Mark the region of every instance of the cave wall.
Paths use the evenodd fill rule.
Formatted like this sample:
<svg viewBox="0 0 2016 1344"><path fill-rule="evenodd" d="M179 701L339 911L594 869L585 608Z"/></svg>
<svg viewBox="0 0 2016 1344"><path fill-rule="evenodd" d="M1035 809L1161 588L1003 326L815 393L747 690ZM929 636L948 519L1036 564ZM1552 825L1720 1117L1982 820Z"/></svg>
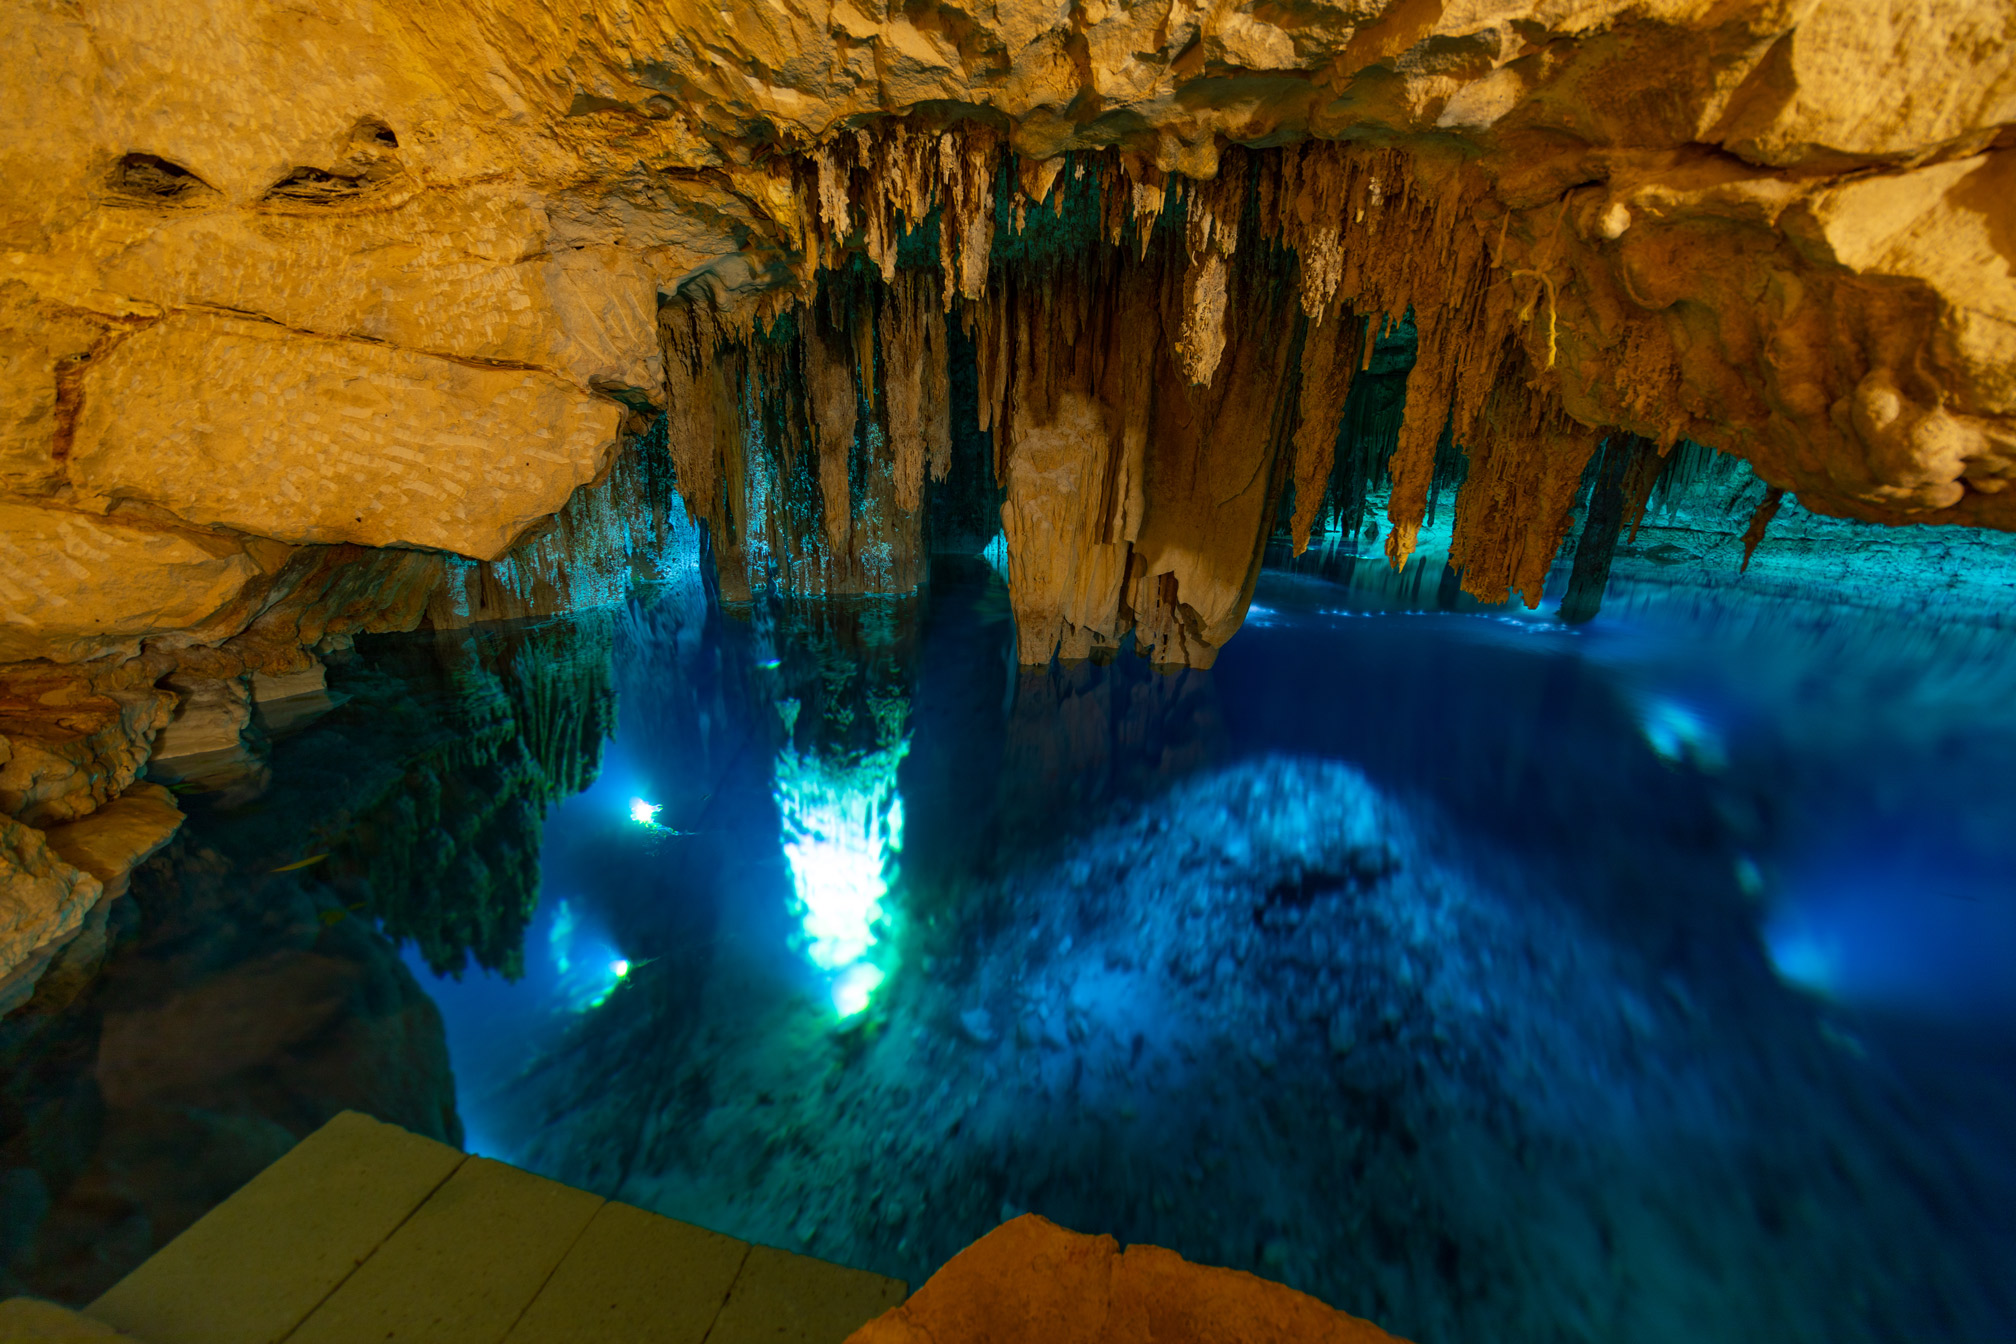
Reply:
<svg viewBox="0 0 2016 1344"><path fill-rule="evenodd" d="M1536 598L1587 463L1606 434L1713 446L1816 511L1881 522L2016 527L2016 39L2002 7L1949 0L1654 0L1456 5L1381 0L1293 5L939 3L542 5L315 0L280 11L30 0L0 19L0 490L0 809L30 827L76 819L122 793L190 684L297 673L352 633L552 608L527 557L552 569L620 462L662 413L665 451L730 598L767 584L813 594L913 587L949 465L985 434L1025 660L1101 652L1131 635L1157 661L1205 665L1239 623L1264 538L1285 504L1298 543L1367 476L1363 438L1339 444L1336 421L1388 415L1351 392L1395 322L1419 330L1388 460L1387 555L1404 564L1452 452L1468 463L1451 556L1473 594Z"/></svg>
<svg viewBox="0 0 2016 1344"><path fill-rule="evenodd" d="M1354 143L1402 156L1373 192L1453 216L1415 306L1442 308L1480 369L1496 352L1463 331L1480 314L1521 343L1533 378L1576 424L1700 441L1742 455L1813 508L1875 519L2010 525L2016 455L2016 281L2010 273L2012 38L1995 6L1842 0L1742 4L1200 6L796 6L401 6L340 0L273 16L203 10L163 25L153 5L20 5L7 18L0 265L8 401L0 427L9 657L87 658L108 650L78 630L205 630L289 547L332 542L430 547L493 560L607 465L628 399L665 400L658 300L695 285L776 311L809 294L818 268L853 246L886 252L887 208L850 222L844 184L855 133L902 115L913 152L881 185L915 219L922 195L948 190L947 282L974 301L985 287L997 153L1013 150L1031 188L1072 149L1117 149L1134 188L1152 198L1163 175L1212 183L1230 147ZM1309 271L1416 243L1320 192L1286 228ZM1421 381L1449 383L1432 325ZM932 134L957 116L989 131L948 141Z"/></svg>

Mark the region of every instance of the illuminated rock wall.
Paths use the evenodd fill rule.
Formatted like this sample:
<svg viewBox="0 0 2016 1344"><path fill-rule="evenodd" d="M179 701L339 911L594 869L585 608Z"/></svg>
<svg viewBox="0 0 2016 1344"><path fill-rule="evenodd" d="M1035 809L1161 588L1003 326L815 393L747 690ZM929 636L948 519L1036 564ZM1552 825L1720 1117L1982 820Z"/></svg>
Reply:
<svg viewBox="0 0 2016 1344"><path fill-rule="evenodd" d="M2015 48L1999 7L1951 0L1826 0L1430 8L1381 0L1299 7L945 5L532 5L322 0L278 14L94 0L71 8L15 7L0 31L0 659L10 685L74 663L68 700L130 699L76 732L42 715L0 772L59 738L81 781L64 809L112 797L146 755L157 681L299 671L315 644L350 632L564 606L520 562L559 563L569 501L614 479L617 451L662 412L677 480L732 599L769 583L800 594L909 590L924 572L934 499L972 435L988 435L1024 660L1099 652L1131 635L1157 661L1206 665L1239 624L1265 536L1279 519L1301 540L1326 512L1353 513L1372 474L1391 478L1382 533L1391 560L1406 560L1452 459L1468 466L1451 556L1472 594L1536 600L1585 466L1606 433L1732 452L1811 510L1872 520L2016 527ZM1419 336L1403 411L1360 394L1367 343L1410 315ZM1381 420L1381 434L1335 436L1338 420Z"/></svg>
<svg viewBox="0 0 2016 1344"><path fill-rule="evenodd" d="M5 601L22 656L76 657L59 635L118 599L83 537L94 526L151 555L163 596L152 628L197 630L272 545L337 540L439 547L493 559L608 462L626 397L678 401L685 373L667 377L654 315L663 296L700 291L775 316L856 247L890 275L904 230L938 209L943 292L999 307L987 276L1002 200L1043 201L1070 152L1113 148L1135 214L1187 189L1212 198L1256 147L1283 213L1260 231L1299 253L1305 313L1418 311L1424 339L1398 471L1396 553L1406 549L1419 466L1445 415L1511 434L1492 495L1541 518L1486 526L1472 561L1479 589L1528 586L1575 439L1612 427L1739 452L1813 508L1887 520L2010 524L2016 300L2006 241L2016 63L1993 6L1837 1L1475 12L1367 2L1286 14L1177 7L982 8L632 6L597 0L566 10L328 0L271 25L226 12L162 26L153 6L109 1L10 15L0 138L8 157L0 279L9 396L0 431L0 476L12 505L55 513L66 540L23 545ZM781 543L837 590L904 579L873 552L908 526L831 508L845 395L833 373L864 321L802 323L787 383L806 389L825 468L817 527ZM1189 249L1174 359L1187 375L1210 375L1258 316L1221 292L1239 221L1216 207ZM1191 574L1198 630L1222 626L1238 576ZM1157 656L1192 657L1201 636L1154 618ZM929 330L896 321L898 346L931 355ZM734 512L697 480L696 513Z"/></svg>

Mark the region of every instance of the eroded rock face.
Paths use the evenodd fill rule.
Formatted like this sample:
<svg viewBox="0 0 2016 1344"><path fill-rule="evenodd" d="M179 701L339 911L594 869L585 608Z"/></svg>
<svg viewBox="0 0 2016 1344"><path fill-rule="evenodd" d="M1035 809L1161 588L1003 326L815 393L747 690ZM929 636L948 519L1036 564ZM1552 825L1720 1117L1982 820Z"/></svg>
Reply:
<svg viewBox="0 0 2016 1344"><path fill-rule="evenodd" d="M1560 492L1607 429L1737 452L1812 508L1875 520L2016 526L2016 244L2010 243L2016 42L1996 5L1916 0L1431 7L1377 0L1294 9L1169 6L716 5L432 6L325 0L270 22L218 12L163 25L153 5L104 0L74 10L24 9L7 18L0 225L0 493L35 580L6 592L11 657L81 657L147 622L196 639L270 542L426 546L493 560L606 466L623 402L668 406L688 501L742 586L749 536L807 591L906 583L919 456L935 467L933 385L877 377L942 359L921 320L803 323L794 373L730 352L730 377L701 376L718 354L814 298L816 276L865 253L890 283L905 245L978 346L1012 356L983 391L1002 484L1044 475L1093 484L1067 518L1010 500L1026 657L1101 645L1134 628L1159 659L1202 663L1239 622L1255 537L1285 481L1314 482L1338 384L1305 357L1330 322L1417 318L1422 343L1393 465L1392 558L1408 553L1445 423L1496 483L1467 508L1457 553L1474 593L1530 592L1566 522ZM1013 361L1032 318L1075 341L1088 298L1003 288L990 258L1085 171L1101 175L1110 245L1184 221L1166 276L1159 358L1224 416L1243 360L1295 367L1240 451L1194 439L1129 477L1125 431L1057 475L1055 439L1098 440ZM761 386L810 407L806 443L789 427L765 451L811 452L813 486L787 508L736 474L763 454L720 438ZM1293 253L1292 302L1242 292L1241 261L1258 245ZM126 553L161 593L102 612L83 599ZM665 357L661 303L702 305L718 336Z"/></svg>
<svg viewBox="0 0 2016 1344"><path fill-rule="evenodd" d="M27 1001L51 961L75 941L90 944L76 951L70 960L95 966L104 954L105 904L125 893L133 870L169 841L184 819L167 788L140 783L86 817L43 831L0 818L0 931L0 1014Z"/></svg>
<svg viewBox="0 0 2016 1344"><path fill-rule="evenodd" d="M1025 1214L996 1229L953 1258L907 1302L855 1331L847 1344L1078 1344L1195 1344L1224 1339L1341 1344L1388 1344L1396 1338L1367 1322L1333 1310L1305 1294L1243 1272L1192 1264L1172 1251L1138 1244L1123 1251L1112 1237L1075 1234L1033 1214Z"/></svg>
<svg viewBox="0 0 2016 1344"><path fill-rule="evenodd" d="M155 526L0 502L0 662L40 657L69 663L113 653L136 653L141 638L163 630L212 632L261 569L234 540L181 528Z"/></svg>
<svg viewBox="0 0 2016 1344"><path fill-rule="evenodd" d="M495 560L530 526L560 509L576 487L595 477L614 444L622 408L547 373L479 366L362 342L303 336L268 323L194 314L172 316L122 342L82 378L83 406L68 460L70 483L81 505L142 501L188 521L298 543L346 541L434 548Z"/></svg>
<svg viewBox="0 0 2016 1344"><path fill-rule="evenodd" d="M173 693L150 686L149 667L130 665L97 681L63 668L39 666L11 670L0 698L0 812L39 827L77 819L127 789L144 766L154 734L169 721L176 703Z"/></svg>
<svg viewBox="0 0 2016 1344"><path fill-rule="evenodd" d="M99 879L66 863L50 850L45 836L36 829L0 819L0 1011L10 1010L26 999L49 959L79 928L104 891Z"/></svg>

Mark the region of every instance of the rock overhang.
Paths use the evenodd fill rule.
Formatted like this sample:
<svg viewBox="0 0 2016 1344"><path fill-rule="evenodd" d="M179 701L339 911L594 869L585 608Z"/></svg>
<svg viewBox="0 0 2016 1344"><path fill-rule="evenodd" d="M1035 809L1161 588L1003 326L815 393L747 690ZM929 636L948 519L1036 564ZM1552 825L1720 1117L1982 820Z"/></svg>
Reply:
<svg viewBox="0 0 2016 1344"><path fill-rule="evenodd" d="M1514 295L1531 374L1577 423L1732 450L1815 509L1878 520L2011 526L2012 408L2007 196L2016 77L1990 6L1754 3L1437 8L1375 2L1297 7L946 5L735 6L403 7L350 0L265 16L220 12L170 28L133 2L17 14L0 135L9 145L4 278L17 405L0 458L17 505L86 514L138 500L151 528L495 553L605 465L616 412L592 404L667 397L655 309L680 291L775 313L810 293L817 268L873 243L821 222L820 164L895 126L981 139L1039 203L1060 155L1121 154L1132 190L1215 180L1228 148L1273 152L1310 141L1400 150L1425 183L1458 174L1495 283ZM250 494L233 454L148 457L145 423L120 424L131 468L108 488L89 471L118 404L93 398L124 344L207 321L267 321L351 363L296 390L384 380L387 360L424 360L435 396L385 399L358 423L385 494L423 458L430 489L485 494L468 527L442 526L435 494L351 516L348 528L215 504L220 493ZM284 490L286 444L316 457L280 404L188 369L190 414L230 407L240 438L281 445L267 469ZM598 426L545 477L496 480L518 437L586 416ZM488 392L458 395L478 365L552 389L519 408Z"/></svg>

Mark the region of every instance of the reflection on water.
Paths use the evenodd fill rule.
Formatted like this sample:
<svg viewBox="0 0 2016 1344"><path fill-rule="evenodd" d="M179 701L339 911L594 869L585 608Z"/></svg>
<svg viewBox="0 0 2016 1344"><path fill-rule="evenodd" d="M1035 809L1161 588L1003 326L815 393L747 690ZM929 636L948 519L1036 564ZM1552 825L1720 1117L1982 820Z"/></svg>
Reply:
<svg viewBox="0 0 2016 1344"><path fill-rule="evenodd" d="M2006 875L2016 860L2016 639L1995 622L1847 613L1819 602L1621 583L1590 626L1477 608L1427 574L1384 593L1317 575L1265 574L1251 623L1209 672L1160 673L1135 660L1018 670L1002 582L982 561L941 562L927 597L715 608L691 585L569 620L367 642L331 678L344 703L275 743L266 795L197 807L186 837L135 886L139 932L73 1013L12 1035L18 1127L1 1188L15 1281L78 1297L339 1103L364 1108L673 1216L917 1280L973 1238L1023 1209L1287 1281L1420 1340L1986 1340L2016 1332L2016 913ZM218 1153L173 1181L132 1153ZM129 1189L121 1224L92 1192ZM137 1063L142 1022L167 1061ZM28 1150L76 1133L61 1162Z"/></svg>
<svg viewBox="0 0 2016 1344"><path fill-rule="evenodd" d="M862 1011L888 971L876 958L891 867L902 847L903 809L897 783L898 769L910 746L903 725L908 705L897 697L870 704L878 745L872 750L832 757L786 745L777 756L774 795L781 822L784 853L803 930L806 956L830 979L834 1008L844 1018ZM787 699L778 705L788 734L795 725L799 702Z"/></svg>

